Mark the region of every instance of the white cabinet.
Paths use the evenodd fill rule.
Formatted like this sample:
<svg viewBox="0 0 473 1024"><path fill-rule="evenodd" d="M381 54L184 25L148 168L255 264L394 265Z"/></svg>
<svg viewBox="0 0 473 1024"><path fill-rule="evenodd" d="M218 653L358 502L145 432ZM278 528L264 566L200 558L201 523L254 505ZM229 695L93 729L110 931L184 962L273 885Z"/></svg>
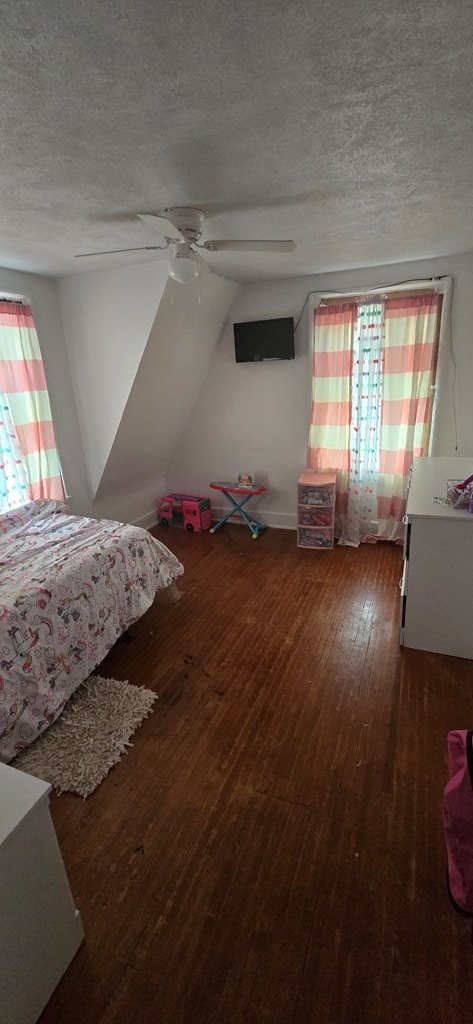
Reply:
<svg viewBox="0 0 473 1024"><path fill-rule="evenodd" d="M80 916L74 905L50 813L48 795L52 786L10 767L0 763L0 1020L6 1024L34 1024L81 943L83 932Z"/></svg>
<svg viewBox="0 0 473 1024"><path fill-rule="evenodd" d="M463 480L473 472L473 458L430 457L414 459L407 501L403 574L400 582L401 604L400 643L407 647L438 653L473 659L473 516L466 510L455 510L441 502L446 499L447 480Z"/></svg>

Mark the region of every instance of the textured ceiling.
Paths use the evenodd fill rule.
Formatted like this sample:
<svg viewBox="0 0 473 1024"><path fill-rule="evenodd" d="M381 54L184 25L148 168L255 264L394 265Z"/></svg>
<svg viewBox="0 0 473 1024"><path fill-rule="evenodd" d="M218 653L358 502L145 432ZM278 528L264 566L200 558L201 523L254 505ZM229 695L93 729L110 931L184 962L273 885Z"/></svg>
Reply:
<svg viewBox="0 0 473 1024"><path fill-rule="evenodd" d="M74 260L75 252L152 244L160 240L134 214L174 205L197 205L208 215L203 238L294 238L298 247L292 255L209 255L210 267L238 280L288 276L473 250L473 6L470 0L231 0L23 0L3 0L0 40L0 265L37 272L61 274L152 259L148 252Z"/></svg>

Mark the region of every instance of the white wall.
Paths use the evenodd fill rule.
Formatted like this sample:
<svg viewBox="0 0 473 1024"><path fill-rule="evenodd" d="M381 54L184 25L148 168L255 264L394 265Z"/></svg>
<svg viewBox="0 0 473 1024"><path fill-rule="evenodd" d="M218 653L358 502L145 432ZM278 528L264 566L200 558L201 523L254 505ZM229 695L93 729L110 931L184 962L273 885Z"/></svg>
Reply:
<svg viewBox="0 0 473 1024"><path fill-rule="evenodd" d="M441 390L438 401L434 455L473 455L473 419L471 415L473 382L473 254L372 268L243 286L236 299L192 416L182 435L167 475L167 489L196 491L211 496L214 508L223 507L218 493L209 489L209 482L218 479L234 479L240 470L251 470L268 488L268 493L252 505L270 525L295 526L295 492L297 476L305 467L311 395L310 391L309 322L307 303L296 334L296 360L292 362L235 364L232 325L234 321L293 315L296 323L308 293L312 291L346 291L392 284L411 279L450 275L455 279L452 314L453 342L457 369L455 391L456 437L453 404L453 365L450 352L444 354Z"/></svg>
<svg viewBox="0 0 473 1024"><path fill-rule="evenodd" d="M58 450L72 509L78 514L89 514L90 508L85 461L83 452L71 373L64 343L64 334L58 298L57 284L54 279L7 269L0 267L0 293L25 300L30 303L37 328L48 387Z"/></svg>

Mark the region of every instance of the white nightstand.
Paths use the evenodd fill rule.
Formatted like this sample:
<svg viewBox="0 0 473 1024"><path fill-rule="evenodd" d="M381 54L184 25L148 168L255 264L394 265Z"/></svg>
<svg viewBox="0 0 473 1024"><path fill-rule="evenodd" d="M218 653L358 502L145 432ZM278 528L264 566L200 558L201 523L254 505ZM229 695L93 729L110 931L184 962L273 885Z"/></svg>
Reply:
<svg viewBox="0 0 473 1024"><path fill-rule="evenodd" d="M34 1024L82 942L83 932L79 911L75 908L49 809L50 785L4 764L0 764L0 1019L7 1024Z"/></svg>

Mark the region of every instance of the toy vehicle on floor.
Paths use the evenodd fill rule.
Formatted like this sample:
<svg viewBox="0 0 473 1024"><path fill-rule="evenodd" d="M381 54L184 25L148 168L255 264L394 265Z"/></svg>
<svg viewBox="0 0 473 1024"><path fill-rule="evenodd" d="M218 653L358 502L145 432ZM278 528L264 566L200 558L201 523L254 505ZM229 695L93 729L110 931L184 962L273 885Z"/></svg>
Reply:
<svg viewBox="0 0 473 1024"><path fill-rule="evenodd" d="M161 524L181 527L193 532L201 532L211 528L211 508L210 499L198 496L176 493L170 493L161 499L158 509L158 520Z"/></svg>

